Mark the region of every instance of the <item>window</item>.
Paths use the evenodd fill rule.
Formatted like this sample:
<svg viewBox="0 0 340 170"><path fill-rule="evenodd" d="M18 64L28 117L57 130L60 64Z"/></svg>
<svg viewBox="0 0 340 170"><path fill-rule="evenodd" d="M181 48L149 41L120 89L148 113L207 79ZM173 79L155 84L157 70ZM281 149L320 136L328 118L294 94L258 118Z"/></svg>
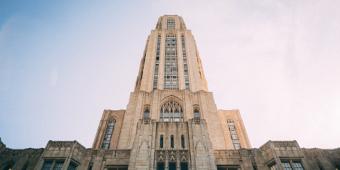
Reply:
<svg viewBox="0 0 340 170"><path fill-rule="evenodd" d="M188 170L188 163L186 162L181 162L180 165L180 170Z"/></svg>
<svg viewBox="0 0 340 170"><path fill-rule="evenodd" d="M294 170L304 170L304 169L301 162L299 161L293 161L292 164L292 168L293 166Z"/></svg>
<svg viewBox="0 0 340 170"><path fill-rule="evenodd" d="M284 170L304 170L303 166L300 160L281 160L281 164Z"/></svg>
<svg viewBox="0 0 340 170"><path fill-rule="evenodd" d="M175 20L172 18L168 18L167 21L167 29L175 29Z"/></svg>
<svg viewBox="0 0 340 170"><path fill-rule="evenodd" d="M218 165L217 168L217 170L240 170L240 167L236 165Z"/></svg>
<svg viewBox="0 0 340 170"><path fill-rule="evenodd" d="M128 166L126 165L118 165L116 166L109 166L104 169L105 170L128 170Z"/></svg>
<svg viewBox="0 0 340 170"><path fill-rule="evenodd" d="M234 121L230 119L227 120L227 125L230 133L231 139L235 150L236 149L240 149L241 147L238 135L236 129Z"/></svg>
<svg viewBox="0 0 340 170"><path fill-rule="evenodd" d="M150 112L148 107L146 107L143 114L143 119L150 119Z"/></svg>
<svg viewBox="0 0 340 170"><path fill-rule="evenodd" d="M287 161L282 161L281 164L284 170L292 170L292 168L289 162Z"/></svg>
<svg viewBox="0 0 340 170"><path fill-rule="evenodd" d="M233 140L237 140L238 138L237 134L236 133L234 133L235 131L233 131L233 133L231 133L231 137ZM234 134L233 133L234 133Z"/></svg>
<svg viewBox="0 0 340 170"><path fill-rule="evenodd" d="M109 149L112 135L116 121L114 118L113 120L109 120L107 124L107 125L104 136L101 148L104 149Z"/></svg>
<svg viewBox="0 0 340 170"><path fill-rule="evenodd" d="M157 170L165 170L165 166L164 162L158 162L157 165Z"/></svg>
<svg viewBox="0 0 340 170"><path fill-rule="evenodd" d="M183 65L184 71L185 87L187 89L189 89L189 74L188 67L187 58L186 51L185 40L184 35L181 35L182 50L183 58Z"/></svg>
<svg viewBox="0 0 340 170"><path fill-rule="evenodd" d="M233 143L235 149L240 149L241 147L239 143Z"/></svg>
<svg viewBox="0 0 340 170"><path fill-rule="evenodd" d="M183 150L185 147L185 140L184 135L181 135L181 144Z"/></svg>
<svg viewBox="0 0 340 170"><path fill-rule="evenodd" d="M167 89L178 89L178 72L177 53L177 47L176 36L172 34L166 36L165 45L165 54L164 81L164 88Z"/></svg>
<svg viewBox="0 0 340 170"><path fill-rule="evenodd" d="M164 138L163 140L163 135L160 135L160 148L163 148L163 144Z"/></svg>
<svg viewBox="0 0 340 170"><path fill-rule="evenodd" d="M269 165L270 170L278 170L278 168L276 164L274 163L273 163Z"/></svg>
<svg viewBox="0 0 340 170"><path fill-rule="evenodd" d="M174 162L169 162L169 170L176 170L176 163Z"/></svg>
<svg viewBox="0 0 340 170"><path fill-rule="evenodd" d="M42 170L51 170L53 162L52 160L45 160L43 164Z"/></svg>
<svg viewBox="0 0 340 170"><path fill-rule="evenodd" d="M88 170L92 170L93 166L93 163L91 161L88 166Z"/></svg>
<svg viewBox="0 0 340 170"><path fill-rule="evenodd" d="M54 170L61 170L63 167L64 161L56 161L54 166L53 169Z"/></svg>
<svg viewBox="0 0 340 170"><path fill-rule="evenodd" d="M197 107L195 108L194 109L194 119L200 119L200 115L199 108Z"/></svg>
<svg viewBox="0 0 340 170"><path fill-rule="evenodd" d="M171 148L174 148L174 137L175 136L171 135L170 140L170 144Z"/></svg>
<svg viewBox="0 0 340 170"><path fill-rule="evenodd" d="M43 167L42 165L42 170L62 170L64 164L64 160L60 160L60 159L58 160L44 160Z"/></svg>
<svg viewBox="0 0 340 170"><path fill-rule="evenodd" d="M71 161L67 170L76 170L78 165L75 163Z"/></svg>
<svg viewBox="0 0 340 170"><path fill-rule="evenodd" d="M170 122L170 121L174 122L178 122L183 120L183 116L182 109L181 105L173 100L170 100L162 105L160 113L160 120L166 122Z"/></svg>
<svg viewBox="0 0 340 170"><path fill-rule="evenodd" d="M161 36L162 35L158 35L157 41L156 52L156 58L155 62L154 75L153 85L153 89L157 89L158 83L158 78L159 66L160 52Z"/></svg>

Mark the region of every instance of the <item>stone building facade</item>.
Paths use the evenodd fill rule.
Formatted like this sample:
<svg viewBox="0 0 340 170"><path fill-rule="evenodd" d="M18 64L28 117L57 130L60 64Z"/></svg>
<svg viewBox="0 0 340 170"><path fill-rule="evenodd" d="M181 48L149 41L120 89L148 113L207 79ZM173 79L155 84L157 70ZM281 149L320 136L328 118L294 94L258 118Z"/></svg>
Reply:
<svg viewBox="0 0 340 170"><path fill-rule="evenodd" d="M252 148L249 141L239 110L222 110L217 108L212 94L208 89L201 61L193 35L187 28L182 18L176 15L166 15L159 18L156 27L147 38L146 47L141 62L134 90L131 94L126 110L104 110L93 144L92 148L86 148L76 141L49 141L44 149L27 149L21 150L9 149L0 141L0 168L5 170L12 169L26 169L47 170L54 169L71 170L75 169L84 170L197 170L237 170L241 169L248 170L276 170L328 169L333 170L340 167L340 150L304 149L299 147L297 141L269 141L259 148Z"/></svg>

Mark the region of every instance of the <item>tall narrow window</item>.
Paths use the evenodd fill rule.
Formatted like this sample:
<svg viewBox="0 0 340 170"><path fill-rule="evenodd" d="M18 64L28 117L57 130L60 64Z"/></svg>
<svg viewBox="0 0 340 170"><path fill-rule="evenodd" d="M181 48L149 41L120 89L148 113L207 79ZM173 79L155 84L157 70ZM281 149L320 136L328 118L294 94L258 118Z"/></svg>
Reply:
<svg viewBox="0 0 340 170"><path fill-rule="evenodd" d="M164 138L163 140L163 135L160 135L160 144L159 144L161 149L162 147L163 149L163 144Z"/></svg>
<svg viewBox="0 0 340 170"><path fill-rule="evenodd" d="M174 136L172 135L171 134L170 141L171 148L174 148Z"/></svg>
<svg viewBox="0 0 340 170"><path fill-rule="evenodd" d="M146 107L143 114L143 119L148 120L146 119L150 119L150 111L148 107Z"/></svg>
<svg viewBox="0 0 340 170"><path fill-rule="evenodd" d="M176 36L172 34L166 36L165 45L165 65L164 70L165 68L164 75L164 88L167 89L178 89L178 72L177 53L177 47Z"/></svg>
<svg viewBox="0 0 340 170"><path fill-rule="evenodd" d="M93 163L91 161L88 166L88 170L92 170L93 168Z"/></svg>
<svg viewBox="0 0 340 170"><path fill-rule="evenodd" d="M113 120L109 120L107 124L107 125L104 136L101 148L104 149L109 149L110 144L112 135L116 121L114 118Z"/></svg>
<svg viewBox="0 0 340 170"><path fill-rule="evenodd" d="M154 71L153 89L157 89L158 83L158 74L159 70L160 54L160 49L161 39L161 35L158 35L157 41L156 52L155 66Z"/></svg>
<svg viewBox="0 0 340 170"><path fill-rule="evenodd" d="M229 130L233 145L234 145L234 149L240 149L241 147L240 143L236 129L234 121L229 119L228 121L227 119L227 125Z"/></svg>
<svg viewBox="0 0 340 170"><path fill-rule="evenodd" d="M160 112L160 120L166 122L170 122L170 121L174 122L178 122L183 120L183 117L182 108L180 104L172 100L170 100L162 105Z"/></svg>
<svg viewBox="0 0 340 170"><path fill-rule="evenodd" d="M181 145L184 150L185 147L185 140L184 135L181 135Z"/></svg>
<svg viewBox="0 0 340 170"><path fill-rule="evenodd" d="M200 113L199 108L196 104L194 107L194 119L200 119Z"/></svg>
<svg viewBox="0 0 340 170"><path fill-rule="evenodd" d="M185 85L186 90L187 89L189 89L189 72L188 68L187 55L186 53L185 38L183 34L181 37L182 48L183 60L184 75Z"/></svg>
<svg viewBox="0 0 340 170"><path fill-rule="evenodd" d="M175 20L172 18L168 18L167 21L167 29L175 29Z"/></svg>

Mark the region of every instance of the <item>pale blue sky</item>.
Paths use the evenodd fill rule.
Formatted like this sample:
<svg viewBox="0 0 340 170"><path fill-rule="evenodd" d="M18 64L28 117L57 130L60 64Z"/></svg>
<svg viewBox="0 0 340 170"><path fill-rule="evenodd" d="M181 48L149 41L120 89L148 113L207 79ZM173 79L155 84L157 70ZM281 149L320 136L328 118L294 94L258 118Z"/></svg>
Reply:
<svg viewBox="0 0 340 170"><path fill-rule="evenodd" d="M299 0L267 0L261 1L251 0L191 1L170 0L162 1L99 1L37 1L1 0L0 5L0 136L6 145L13 148L44 147L49 140L76 140L87 147L91 147L103 109L124 109L127 105L129 94L133 89L147 36L155 26L159 16L166 14L177 14L183 17L188 28L193 31L202 59L210 90L214 93L217 106L222 109L236 108L240 109L251 142L254 147L259 147L268 140L297 140L302 147L315 147L332 148L339 147L340 139L339 121L340 117L340 13L338 0Z"/></svg>

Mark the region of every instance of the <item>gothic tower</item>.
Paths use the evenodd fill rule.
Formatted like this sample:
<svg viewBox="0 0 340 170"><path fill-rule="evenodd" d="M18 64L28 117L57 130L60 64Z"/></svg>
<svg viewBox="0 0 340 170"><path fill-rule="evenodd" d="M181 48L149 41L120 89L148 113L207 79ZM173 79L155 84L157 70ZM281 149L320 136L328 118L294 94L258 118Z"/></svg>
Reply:
<svg viewBox="0 0 340 170"><path fill-rule="evenodd" d="M131 150L129 161L129 169L191 169L214 170L216 166L213 151L217 150L249 148L250 145L247 134L238 110L217 110L212 93L208 89L201 61L194 38L191 31L187 29L182 17L175 15L167 15L160 17L155 28L148 37L141 63L134 90L131 94L128 105L126 110L105 110L101 120L92 149L114 149Z"/></svg>
<svg viewBox="0 0 340 170"><path fill-rule="evenodd" d="M238 110L217 110L212 93L208 89L199 54L193 37L190 30L187 30L182 18L175 15L166 15L159 18L156 27L148 37L134 90L131 94L126 110L104 110L93 144L92 148L86 148L76 141L49 141L44 149L15 149L7 148L0 138L0 169L8 170L13 169L42 170L188 170L308 170L329 170L340 169L340 149L311 149L301 148L296 141L269 141L258 148L251 148L244 125Z"/></svg>

